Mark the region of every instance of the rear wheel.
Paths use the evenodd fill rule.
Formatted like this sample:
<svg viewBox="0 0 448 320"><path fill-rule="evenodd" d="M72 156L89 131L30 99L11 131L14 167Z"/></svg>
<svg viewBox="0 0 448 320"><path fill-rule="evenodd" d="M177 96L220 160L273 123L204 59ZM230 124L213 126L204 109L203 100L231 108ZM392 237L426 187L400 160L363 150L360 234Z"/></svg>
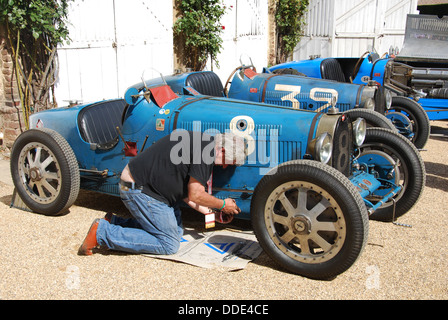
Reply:
<svg viewBox="0 0 448 320"><path fill-rule="evenodd" d="M70 146L67 142L61 135L54 131L49 129L33 129L24 132L17 138L12 148L11 161L11 173L16 190L23 202L34 212L49 215L57 215L62 213L72 205L78 196L80 185L80 176L76 158Z"/></svg>
<svg viewBox="0 0 448 320"><path fill-rule="evenodd" d="M344 272L354 263L361 253L366 242L368 231L368 215L362 198L347 178L335 169L315 161L298 160L285 163L279 166L274 174L265 175L256 188L251 205L251 217L254 231L260 244L266 253L275 261L290 272L314 279L330 279Z"/></svg>
<svg viewBox="0 0 448 320"><path fill-rule="evenodd" d="M427 114L423 108L417 102L406 97L393 97L391 107L385 114L395 125L404 136L408 135L408 130L412 135L408 137L418 149L423 149L429 139L430 131L430 122Z"/></svg>

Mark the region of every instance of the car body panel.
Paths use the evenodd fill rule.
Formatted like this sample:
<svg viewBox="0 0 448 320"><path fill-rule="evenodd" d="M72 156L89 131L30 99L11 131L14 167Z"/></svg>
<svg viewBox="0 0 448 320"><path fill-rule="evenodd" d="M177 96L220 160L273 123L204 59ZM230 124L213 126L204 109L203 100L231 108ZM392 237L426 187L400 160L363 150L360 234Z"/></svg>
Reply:
<svg viewBox="0 0 448 320"><path fill-rule="evenodd" d="M322 80L317 80L312 78L293 75L286 75L267 73L246 72L248 69L242 69L242 71L236 72L231 81L231 84L227 94L227 98L245 101L265 103L273 105L318 112L327 112L332 106L336 106L341 112L360 107L364 107L366 99L375 99L376 87L355 84L339 83L334 81ZM191 72L165 77L166 82L177 94L187 93L189 85L189 76L194 75L211 73L213 72ZM211 90L206 89L202 94L206 94Z"/></svg>

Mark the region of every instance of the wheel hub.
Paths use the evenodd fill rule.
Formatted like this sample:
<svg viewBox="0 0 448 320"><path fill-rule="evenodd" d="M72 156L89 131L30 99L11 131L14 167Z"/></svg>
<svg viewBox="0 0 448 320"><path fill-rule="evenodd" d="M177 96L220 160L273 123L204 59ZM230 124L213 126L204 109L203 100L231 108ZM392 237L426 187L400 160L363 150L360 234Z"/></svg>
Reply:
<svg viewBox="0 0 448 320"><path fill-rule="evenodd" d="M30 169L30 175L31 181L36 182L36 181L40 181L42 178L41 170L39 168L35 167Z"/></svg>
<svg viewBox="0 0 448 320"><path fill-rule="evenodd" d="M331 260L343 247L346 237L346 222L342 211L336 200L321 187L312 183L301 181L292 181L280 185L272 191L266 202L265 211L265 221L269 235L278 249L289 257L297 261L308 264L321 263Z"/></svg>
<svg viewBox="0 0 448 320"><path fill-rule="evenodd" d="M18 174L20 177L20 186L29 198L34 202L32 205L46 205L54 203L60 194L62 186L61 184L62 180L60 174L61 170L54 154L46 145L38 142L30 142L24 146L20 152L18 162Z"/></svg>
<svg viewBox="0 0 448 320"><path fill-rule="evenodd" d="M307 217L303 216L298 216L291 219L291 223L294 234L307 235L311 233L311 222Z"/></svg>

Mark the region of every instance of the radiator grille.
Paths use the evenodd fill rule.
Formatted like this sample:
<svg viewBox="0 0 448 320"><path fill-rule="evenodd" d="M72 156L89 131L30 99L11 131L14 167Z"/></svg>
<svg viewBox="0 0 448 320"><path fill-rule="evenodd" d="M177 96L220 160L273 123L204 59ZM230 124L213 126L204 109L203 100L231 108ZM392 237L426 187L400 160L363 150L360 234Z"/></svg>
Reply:
<svg viewBox="0 0 448 320"><path fill-rule="evenodd" d="M283 125L263 124L259 125L255 125L253 132L251 135L255 144L255 151L248 157L246 165L251 166L257 166L276 165L287 161L299 159L302 157L302 143L299 141L283 141L280 139L283 129ZM217 122L183 121L178 123L178 129L183 129L193 131L199 131L204 132L212 129L224 133L229 130L229 123L223 122Z"/></svg>
<svg viewBox="0 0 448 320"><path fill-rule="evenodd" d="M353 136L351 122L349 117L341 117L336 127L333 139L333 148L332 167L343 173L347 177L351 175L351 155L353 152Z"/></svg>

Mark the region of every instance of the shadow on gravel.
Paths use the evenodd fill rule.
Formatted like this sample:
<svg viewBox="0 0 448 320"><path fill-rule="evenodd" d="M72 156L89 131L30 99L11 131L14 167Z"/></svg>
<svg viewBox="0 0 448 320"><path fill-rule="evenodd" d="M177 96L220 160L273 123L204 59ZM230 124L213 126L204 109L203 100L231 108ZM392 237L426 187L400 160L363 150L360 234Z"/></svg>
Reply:
<svg viewBox="0 0 448 320"><path fill-rule="evenodd" d="M448 143L448 130L447 128L432 124L431 125L431 133L430 138L435 140L442 141L447 141Z"/></svg>
<svg viewBox="0 0 448 320"><path fill-rule="evenodd" d="M11 206L12 198L12 193L11 195L7 195L2 197L0 197L0 202L8 206L9 207Z"/></svg>
<svg viewBox="0 0 448 320"><path fill-rule="evenodd" d="M440 163L425 162L426 174L427 174L426 179L426 187L433 188L448 192L448 165Z"/></svg>
<svg viewBox="0 0 448 320"><path fill-rule="evenodd" d="M123 217L131 217L127 209L119 197L84 190L80 190L78 197L74 204L76 206L99 211L110 212Z"/></svg>

